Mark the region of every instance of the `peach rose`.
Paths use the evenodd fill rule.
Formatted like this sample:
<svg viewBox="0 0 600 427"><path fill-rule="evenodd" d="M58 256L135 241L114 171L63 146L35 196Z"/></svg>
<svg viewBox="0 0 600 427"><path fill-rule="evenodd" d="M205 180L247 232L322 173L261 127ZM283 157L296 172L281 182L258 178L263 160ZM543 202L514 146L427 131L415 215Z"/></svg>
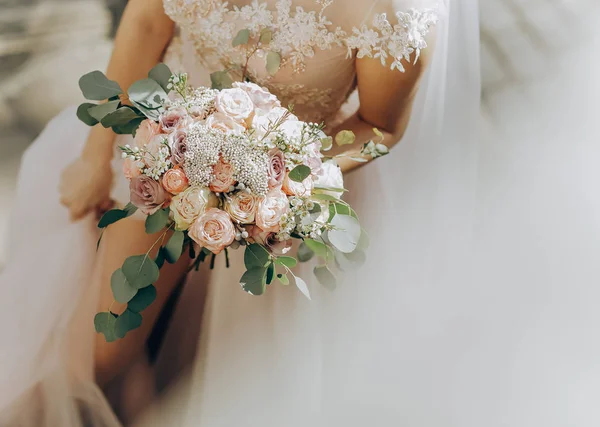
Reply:
<svg viewBox="0 0 600 427"><path fill-rule="evenodd" d="M239 88L232 88L230 89L225 89L218 92L215 99L215 107L217 111L230 117L238 123L243 123L254 113L254 104L246 92Z"/></svg>
<svg viewBox="0 0 600 427"><path fill-rule="evenodd" d="M189 185L187 177L182 169L177 167L167 171L163 176L162 181L163 186L166 190L172 194L178 194L185 190Z"/></svg>
<svg viewBox="0 0 600 427"><path fill-rule="evenodd" d="M142 122L138 128L134 140L135 147L142 148L148 144L157 135L161 133L161 129L159 124L149 119L147 119Z"/></svg>
<svg viewBox="0 0 600 427"><path fill-rule="evenodd" d="M130 180L136 177L141 175L141 167L144 167L143 163L140 165L141 162L127 158L123 160L123 172L125 177Z"/></svg>
<svg viewBox="0 0 600 427"><path fill-rule="evenodd" d="M293 196L306 197L311 195L314 187L314 184L311 176L307 177L303 182L297 182L290 179L287 173L283 181L282 190L288 195Z"/></svg>
<svg viewBox="0 0 600 427"><path fill-rule="evenodd" d="M280 189L276 188L269 191L264 199L260 202L256 216L256 225L266 232L278 232L280 228L280 220L283 215L289 211L289 202L287 197Z"/></svg>
<svg viewBox="0 0 600 427"><path fill-rule="evenodd" d="M246 128L241 124L229 116L220 112L216 112L206 119L205 126L209 127L213 129L219 130L225 133L230 133L241 134L245 132Z"/></svg>
<svg viewBox="0 0 600 427"><path fill-rule="evenodd" d="M202 247L206 248L215 254L219 254L224 249L233 243L236 233L235 228L230 217L225 211L216 208L212 208L208 210L193 223L189 230L189 237Z"/></svg>
<svg viewBox="0 0 600 427"><path fill-rule="evenodd" d="M201 215L208 209L218 206L218 199L209 189L197 186L193 186L188 188L184 191L174 197L171 202L170 209L173 214L173 216L177 230L185 230Z"/></svg>
<svg viewBox="0 0 600 427"><path fill-rule="evenodd" d="M213 166L213 173L214 177L212 181L209 186L211 190L217 193L225 193L229 192L234 185L236 181L233 177L235 171L232 165L220 159L218 163Z"/></svg>
<svg viewBox="0 0 600 427"><path fill-rule="evenodd" d="M227 197L224 208L234 221L240 224L252 224L255 220L255 215L261 200L254 195L245 191L240 191L232 195Z"/></svg>

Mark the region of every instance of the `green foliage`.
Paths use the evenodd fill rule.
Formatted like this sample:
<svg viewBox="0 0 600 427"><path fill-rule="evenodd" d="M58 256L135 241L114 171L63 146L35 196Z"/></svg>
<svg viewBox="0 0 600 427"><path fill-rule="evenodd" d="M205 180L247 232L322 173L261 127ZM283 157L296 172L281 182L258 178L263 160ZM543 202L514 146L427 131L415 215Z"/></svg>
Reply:
<svg viewBox="0 0 600 427"><path fill-rule="evenodd" d="M160 63L153 67L148 74L149 78L157 82L163 89L167 93L169 92L168 85L169 85L169 81L173 74L167 65L163 63Z"/></svg>
<svg viewBox="0 0 600 427"><path fill-rule="evenodd" d="M167 98L167 93L161 86L159 83L152 79L145 79L134 82L128 90L128 96L131 101L145 116L154 120L158 120L159 112Z"/></svg>
<svg viewBox="0 0 600 427"><path fill-rule="evenodd" d="M303 182L311 173L311 168L305 165L299 165L289 172L289 179L296 182Z"/></svg>
<svg viewBox="0 0 600 427"><path fill-rule="evenodd" d="M164 249L166 261L172 264L178 261L182 254L183 250L185 236L184 232L180 231L175 231L163 249Z"/></svg>
<svg viewBox="0 0 600 427"><path fill-rule="evenodd" d="M124 126L128 125L131 121L138 119L143 119L143 117L139 116L133 109L127 106L122 106L114 111L107 114L101 119L101 123L103 127L108 128L115 127Z"/></svg>
<svg viewBox="0 0 600 427"><path fill-rule="evenodd" d="M165 209L161 209L155 212L154 214L147 216L145 223L145 229L147 234L153 234L158 232L164 229L168 225L169 221L169 208Z"/></svg>
<svg viewBox="0 0 600 427"><path fill-rule="evenodd" d="M129 215L125 210L117 209L111 209L104 214L101 218L98 224L98 228L104 228L125 218Z"/></svg>
<svg viewBox="0 0 600 427"><path fill-rule="evenodd" d="M358 216L354 210L348 205L343 202L339 201L330 204L329 207L330 213L329 222L331 222L336 215L345 215L350 216L358 220Z"/></svg>
<svg viewBox="0 0 600 427"><path fill-rule="evenodd" d="M127 279L127 278L121 269L117 269L111 276L111 287L115 300L120 303L128 303L137 293L138 289L133 286Z"/></svg>
<svg viewBox="0 0 600 427"><path fill-rule="evenodd" d="M147 255L140 255L127 258L123 264L122 271L133 288L137 289L141 289L154 283L159 278L159 269L153 259Z"/></svg>
<svg viewBox="0 0 600 427"><path fill-rule="evenodd" d="M118 107L120 103L119 99L114 101L108 101L108 102L90 107L88 110L89 115L93 117L96 120L100 122L109 114L114 112Z"/></svg>
<svg viewBox="0 0 600 427"><path fill-rule="evenodd" d="M343 130L338 133L335 137L335 141L338 146L350 145L354 143L356 139L355 133L349 130Z"/></svg>
<svg viewBox="0 0 600 427"><path fill-rule="evenodd" d="M294 276L296 287L310 300L311 298L310 293L307 285L305 281L299 277L295 276Z"/></svg>
<svg viewBox="0 0 600 427"><path fill-rule="evenodd" d="M321 145L322 143L321 151L328 151L332 148L333 144L333 138L330 136L328 136L321 139Z"/></svg>
<svg viewBox="0 0 600 427"><path fill-rule="evenodd" d="M121 94L122 90L117 82L109 80L101 71L93 71L81 77L79 81L79 86L85 98L89 100L101 101Z"/></svg>
<svg viewBox="0 0 600 427"><path fill-rule="evenodd" d="M142 322L142 316L139 314L128 309L116 318L114 328L115 334L117 338L124 338L127 333L140 327Z"/></svg>
<svg viewBox="0 0 600 427"><path fill-rule="evenodd" d="M248 44L250 35L250 31L247 29L241 29L234 38L232 42L232 45L234 48L238 46Z"/></svg>
<svg viewBox="0 0 600 427"><path fill-rule="evenodd" d="M105 337L106 342L112 342L116 341L117 337L115 333L115 325L117 316L112 313L108 312L103 312L96 314L94 319L94 323L95 329L97 333L102 333Z"/></svg>
<svg viewBox="0 0 600 427"><path fill-rule="evenodd" d="M268 285L272 283L275 273L275 264L272 262L268 265L267 269L266 280L266 284Z"/></svg>
<svg viewBox="0 0 600 427"><path fill-rule="evenodd" d="M288 284L289 286L289 279L287 275L288 274L278 274L277 277L280 283L287 286Z"/></svg>
<svg viewBox="0 0 600 427"><path fill-rule="evenodd" d="M156 288L152 285L145 288L139 290L135 296L129 301L127 309L133 312L139 313L143 311L155 301L157 295Z"/></svg>
<svg viewBox="0 0 600 427"><path fill-rule="evenodd" d="M261 31L259 40L261 44L268 44L272 41L273 35L273 31L267 28L263 28Z"/></svg>
<svg viewBox="0 0 600 427"><path fill-rule="evenodd" d="M293 268L297 265L297 261L295 258L291 257L283 256L281 256L276 259L276 263L285 266L289 268Z"/></svg>
<svg viewBox="0 0 600 427"><path fill-rule="evenodd" d="M327 258L330 250L324 243L314 240L310 239L306 239L305 238L304 243L313 253L322 258Z"/></svg>
<svg viewBox="0 0 600 427"><path fill-rule="evenodd" d="M257 267L248 270L244 274L240 280L241 285L244 290L252 295L256 296L261 295L265 292L266 288L267 272L267 268L263 267Z"/></svg>
<svg viewBox="0 0 600 427"><path fill-rule="evenodd" d="M266 68L268 73L272 75L276 74L279 69L280 69L281 63L281 55L277 52L271 51L267 54L266 61Z"/></svg>
<svg viewBox="0 0 600 427"><path fill-rule="evenodd" d="M315 254L308 246L305 242L302 242L299 246L297 255L300 262L307 262L311 260Z"/></svg>
<svg viewBox="0 0 600 427"><path fill-rule="evenodd" d="M330 224L336 228L328 231L328 238L332 245L342 253L351 253L357 248L361 233L361 227L355 217L339 214L334 216L330 223Z"/></svg>
<svg viewBox="0 0 600 427"><path fill-rule="evenodd" d="M214 89L220 90L232 87L233 81L229 75L228 71L217 71L210 75L212 87Z"/></svg>
<svg viewBox="0 0 600 427"><path fill-rule="evenodd" d="M249 270L256 268L264 268L267 264L269 262L270 256L268 252L264 247L259 244L252 244L247 246L244 254L244 261L246 269Z"/></svg>
<svg viewBox="0 0 600 427"><path fill-rule="evenodd" d="M326 266L318 266L314 268L314 273L319 282L325 287L330 290L334 290L337 285L337 281L335 277L331 272Z"/></svg>
<svg viewBox="0 0 600 427"><path fill-rule="evenodd" d="M145 119L145 117L139 117L125 124L115 126L111 129L117 134L123 135L123 134L136 136L135 134L140 125Z"/></svg>
<svg viewBox="0 0 600 427"><path fill-rule="evenodd" d="M83 103L78 107L77 112L77 117L84 123L89 126L94 126L99 123L95 118L90 115L88 111L89 109L96 106L96 104L90 103Z"/></svg>

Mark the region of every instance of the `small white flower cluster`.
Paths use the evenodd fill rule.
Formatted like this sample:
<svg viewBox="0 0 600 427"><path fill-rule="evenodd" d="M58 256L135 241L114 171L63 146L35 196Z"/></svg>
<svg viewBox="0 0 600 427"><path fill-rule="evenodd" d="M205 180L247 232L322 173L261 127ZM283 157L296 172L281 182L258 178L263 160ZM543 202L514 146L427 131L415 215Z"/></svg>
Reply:
<svg viewBox="0 0 600 427"><path fill-rule="evenodd" d="M169 108L174 108L181 107L185 108L192 117L199 119L204 119L215 112L215 96L218 91L211 89L202 87L194 90L189 90L185 96L179 96L174 99L169 101Z"/></svg>
<svg viewBox="0 0 600 427"><path fill-rule="evenodd" d="M326 226L326 221L329 215L328 210L323 212L323 207L308 198L294 196L290 198L290 213L283 216L280 221L280 231L276 237L281 240L286 240L290 238L292 234L296 234L305 238L317 239L321 235L323 230Z"/></svg>
<svg viewBox="0 0 600 427"><path fill-rule="evenodd" d="M136 147L132 147L128 144L121 148L122 152L121 158L125 159L129 159L136 162L136 166L146 175L156 180L158 180L165 172L171 168L172 164L170 157L171 156L169 147L165 140L157 151L151 152L145 147L141 148Z"/></svg>

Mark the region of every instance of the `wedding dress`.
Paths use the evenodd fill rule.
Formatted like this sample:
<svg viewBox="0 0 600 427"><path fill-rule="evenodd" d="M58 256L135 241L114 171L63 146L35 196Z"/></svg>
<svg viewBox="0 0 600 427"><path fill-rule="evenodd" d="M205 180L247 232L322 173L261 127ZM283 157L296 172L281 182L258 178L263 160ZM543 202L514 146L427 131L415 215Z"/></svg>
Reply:
<svg viewBox="0 0 600 427"><path fill-rule="evenodd" d="M291 103L300 119L336 125L356 109L356 97L348 99L356 86L355 57L416 56L421 49L433 49L433 60L423 79L406 134L391 155L346 177L349 198L372 237L367 263L357 271L347 271L334 293L310 282L311 302L293 287L271 287L264 297L252 297L239 289L240 253L235 254L230 270L220 264L212 271L199 349L182 424L186 426L229 426L362 425L367 422L395 426L431 410L429 398L439 392L431 380L445 370L416 355L448 351L451 345L443 340L447 325L456 319L449 311L447 319L428 320L444 303L446 297L467 281L475 179L476 149L475 140L478 112L477 9L472 1L394 0L271 0L265 1L165 0L165 10L179 28L164 57L173 70L188 72L192 85L209 84L209 74L236 59L230 42L240 28L256 29L265 26L275 29L272 44L283 56L281 71L269 78L260 59L249 67L252 78L278 95L284 104ZM2 347L0 358L0 425L55 426L113 426L118 424L92 380L93 341L91 324L98 290L87 287L98 233L91 218L72 225L58 202L57 184L60 171L79 154L88 132L71 108L54 119L25 155L19 181L9 263L0 280L7 310L0 311ZM127 181L118 177L113 196L120 203L128 202ZM388 59L381 64L401 72L406 61ZM440 421L452 408L435 408ZM431 368L431 378L410 378ZM174 322L173 334L186 327ZM184 298L181 306L193 304L193 298ZM407 381L416 387L409 389L398 386ZM303 275L308 280L311 268L304 268ZM189 279L188 289L192 289L196 278ZM425 39L436 42L427 48Z"/></svg>

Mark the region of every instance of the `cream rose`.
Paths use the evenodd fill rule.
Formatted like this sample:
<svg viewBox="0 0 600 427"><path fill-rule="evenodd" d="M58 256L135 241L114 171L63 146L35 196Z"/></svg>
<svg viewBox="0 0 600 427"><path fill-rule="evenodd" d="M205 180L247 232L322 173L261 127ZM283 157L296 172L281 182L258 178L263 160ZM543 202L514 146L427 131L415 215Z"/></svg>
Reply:
<svg viewBox="0 0 600 427"><path fill-rule="evenodd" d="M316 177L315 184L324 187L338 188L343 189L344 187L344 183L343 176L341 170L337 164L333 161L328 161L324 163L323 162L320 173ZM331 191L325 191L325 193L337 198L341 198L343 192Z"/></svg>
<svg viewBox="0 0 600 427"><path fill-rule="evenodd" d="M268 111L276 107L282 107L280 102L275 95L271 94L270 92L254 83L248 82L236 82L232 84L234 88L238 88L244 90L248 95L257 109Z"/></svg>
<svg viewBox="0 0 600 427"><path fill-rule="evenodd" d="M187 177L182 169L178 167L166 171L162 178L162 182L163 186L169 193L174 194L178 194L184 191L189 185Z"/></svg>
<svg viewBox="0 0 600 427"><path fill-rule="evenodd" d="M256 225L266 232L278 232L280 228L280 220L283 215L289 211L289 202L286 195L279 189L277 188L269 191L264 199L260 202L256 216Z"/></svg>
<svg viewBox="0 0 600 427"><path fill-rule="evenodd" d="M250 224L254 223L256 214L260 201L261 200L254 195L245 191L240 191L232 195L227 197L224 208L226 212L230 215L234 222L241 224Z"/></svg>
<svg viewBox="0 0 600 427"><path fill-rule="evenodd" d="M192 225L189 230L189 237L202 247L206 248L215 254L219 254L224 249L233 243L236 233L235 228L229 215L224 211L215 208L211 208L198 218Z"/></svg>
<svg viewBox="0 0 600 427"><path fill-rule="evenodd" d="M223 89L216 95L215 102L215 107L217 111L230 117L238 123L243 123L254 113L254 104L246 92L239 88Z"/></svg>
<svg viewBox="0 0 600 427"><path fill-rule="evenodd" d="M214 177L209 186L212 191L219 193L225 193L229 192L234 185L236 181L233 177L235 171L232 165L223 161L221 158L218 163L213 166L213 173Z"/></svg>
<svg viewBox="0 0 600 427"><path fill-rule="evenodd" d="M159 124L149 119L147 119L142 122L138 128L134 139L134 143L136 147L141 148L145 146L157 135L161 133L161 129Z"/></svg>
<svg viewBox="0 0 600 427"><path fill-rule="evenodd" d="M204 125L213 129L219 130L225 133L231 133L240 134L244 133L246 129L243 125L236 121L231 117L223 113L217 112L207 118Z"/></svg>
<svg viewBox="0 0 600 427"><path fill-rule="evenodd" d="M310 196L314 187L314 183L311 176L307 177L303 182L297 182L290 179L287 173L283 181L282 189L285 194L292 196L296 196L305 197Z"/></svg>
<svg viewBox="0 0 600 427"><path fill-rule="evenodd" d="M218 205L218 199L209 189L197 186L189 187L189 188L172 198L170 207L176 226L176 230L187 230L193 222L208 209Z"/></svg>

